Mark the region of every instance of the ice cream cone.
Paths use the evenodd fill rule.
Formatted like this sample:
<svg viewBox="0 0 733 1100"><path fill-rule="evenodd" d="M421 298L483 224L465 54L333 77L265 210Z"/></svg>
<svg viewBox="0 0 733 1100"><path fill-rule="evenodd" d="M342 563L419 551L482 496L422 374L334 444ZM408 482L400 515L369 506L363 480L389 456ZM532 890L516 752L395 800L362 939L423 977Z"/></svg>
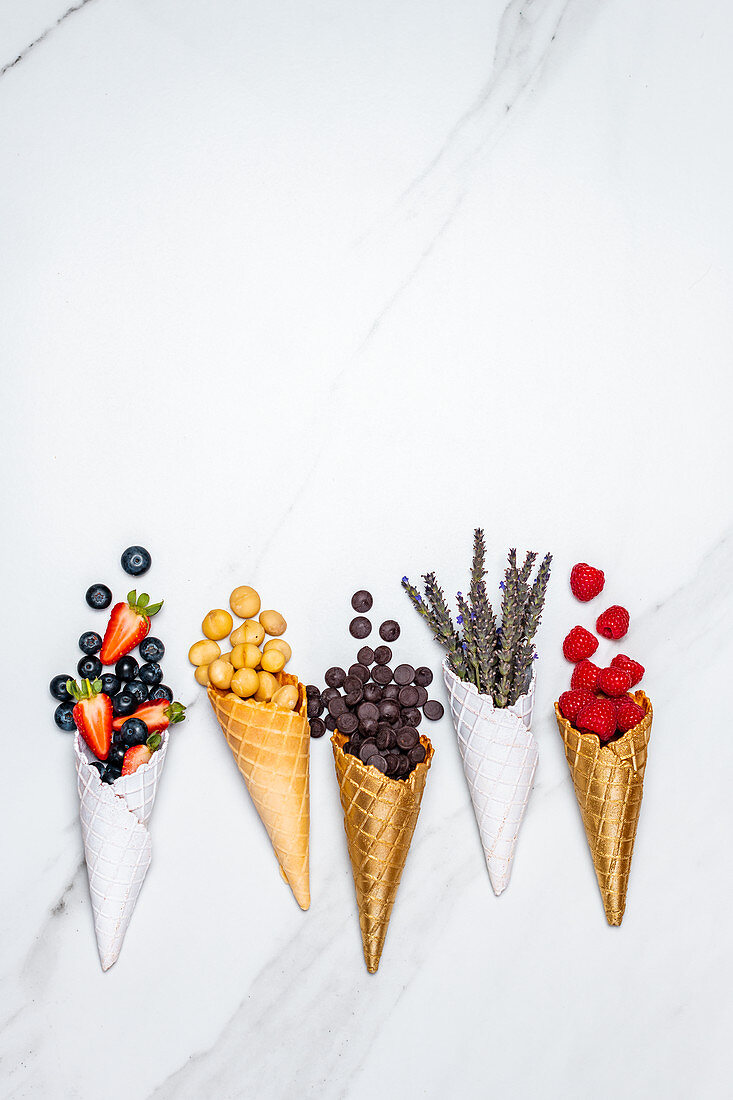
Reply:
<svg viewBox="0 0 733 1100"><path fill-rule="evenodd" d="M90 762L94 757L78 733L75 739L75 757L80 805L80 818L98 948L103 971L109 969L118 958L152 855L152 844L147 828L166 757L168 730L162 732L162 743L149 762L130 775L116 780L114 784L103 784L97 771Z"/></svg>
<svg viewBox="0 0 733 1100"><path fill-rule="evenodd" d="M594 733L579 733L561 714L556 702L555 711L598 882L608 923L620 926L623 917L631 862L643 792L643 783L653 715L651 703L643 691L634 694L635 701L645 710L645 717L639 724L616 740L603 744Z"/></svg>
<svg viewBox="0 0 733 1100"><path fill-rule="evenodd" d="M528 691L511 707L497 708L489 696L480 694L474 684L460 680L444 661L443 671L459 748L483 847L491 885L497 897L509 884L518 835L528 801L538 760L537 742L529 729L532 715L534 695L534 675Z"/></svg>
<svg viewBox="0 0 733 1100"><path fill-rule="evenodd" d="M336 732L331 738L344 818L346 837L356 892L365 961L369 972L374 974L378 968L394 902L418 817L425 784L433 753L431 742L424 735L419 739L426 751L426 758L403 780L392 779L342 749L348 738Z"/></svg>
<svg viewBox="0 0 733 1100"><path fill-rule="evenodd" d="M281 685L289 684L299 687L298 703L292 711L208 688L209 699L260 817L268 833L284 876L301 908L309 909L309 762L310 740L305 689L294 676L280 672L278 679Z"/></svg>

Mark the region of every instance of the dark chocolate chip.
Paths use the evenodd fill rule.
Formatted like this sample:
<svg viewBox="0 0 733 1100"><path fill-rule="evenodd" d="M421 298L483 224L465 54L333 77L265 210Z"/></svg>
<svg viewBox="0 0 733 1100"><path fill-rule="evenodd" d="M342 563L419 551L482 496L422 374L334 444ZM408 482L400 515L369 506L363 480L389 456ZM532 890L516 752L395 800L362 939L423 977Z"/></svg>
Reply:
<svg viewBox="0 0 733 1100"><path fill-rule="evenodd" d="M361 683L366 683L370 677L370 671L368 667L360 663L354 663L349 667L348 674L350 676L354 676L360 679Z"/></svg>
<svg viewBox="0 0 733 1100"><path fill-rule="evenodd" d="M358 677L349 675L346 678L343 685L344 691L347 694L353 691L362 689L362 680Z"/></svg>
<svg viewBox="0 0 733 1100"><path fill-rule="evenodd" d="M325 722L319 718L315 718L310 721L310 735L314 738L320 738L325 734L326 728Z"/></svg>
<svg viewBox="0 0 733 1100"><path fill-rule="evenodd" d="M417 687L413 685L408 685L401 688L398 696L400 705L407 708L412 708L416 706L419 696Z"/></svg>
<svg viewBox="0 0 733 1100"><path fill-rule="evenodd" d="M375 719L367 718L359 720L359 731L366 736L375 736L378 731L378 723Z"/></svg>
<svg viewBox="0 0 733 1100"><path fill-rule="evenodd" d="M408 725L401 728L397 731L396 739L397 744L401 749L406 750L412 749L419 741L419 736L416 729Z"/></svg>
<svg viewBox="0 0 733 1100"><path fill-rule="evenodd" d="M368 762L369 757L373 755L378 751L374 739L370 738L363 742L359 750L359 756L364 763Z"/></svg>
<svg viewBox="0 0 733 1100"><path fill-rule="evenodd" d="M357 712L359 719L363 721L369 719L377 721L380 715L380 712L378 708L374 703L368 702L362 702L359 706Z"/></svg>
<svg viewBox="0 0 733 1100"><path fill-rule="evenodd" d="M423 707L423 712L428 719L432 721L436 721L442 718L444 713L444 709L441 703L436 700L428 700Z"/></svg>
<svg viewBox="0 0 733 1100"><path fill-rule="evenodd" d="M388 684L392 679L392 669L387 665L378 665L373 668L371 675L374 681L382 685Z"/></svg>
<svg viewBox="0 0 733 1100"><path fill-rule="evenodd" d="M422 719L422 712L416 707L402 709L401 715L403 724L412 726L416 728L418 727Z"/></svg>
<svg viewBox="0 0 733 1100"><path fill-rule="evenodd" d="M408 760L413 764L419 764L425 760L427 754L424 745L419 743L408 752Z"/></svg>
<svg viewBox="0 0 733 1100"><path fill-rule="evenodd" d="M432 670L425 666L417 667L415 674L415 683L421 686L426 687L430 685L433 679L433 675Z"/></svg>
<svg viewBox="0 0 733 1100"><path fill-rule="evenodd" d="M379 665L387 665L392 658L392 650L387 646L378 646L374 651L374 660Z"/></svg>
<svg viewBox="0 0 733 1100"><path fill-rule="evenodd" d="M381 639L390 643L396 641L400 634L400 625L394 620L386 620L380 625L379 632Z"/></svg>
<svg viewBox="0 0 733 1100"><path fill-rule="evenodd" d="M307 698L320 698L321 693L319 688L315 685L306 685L306 694Z"/></svg>
<svg viewBox="0 0 733 1100"><path fill-rule="evenodd" d="M325 723L326 729L331 732L335 731L337 727L337 723L336 718L329 713L325 719Z"/></svg>
<svg viewBox="0 0 733 1100"><path fill-rule="evenodd" d="M383 774L386 774L387 770L387 763L385 758L381 754L377 752L369 758L368 765L374 767Z"/></svg>
<svg viewBox="0 0 733 1100"><path fill-rule="evenodd" d="M345 704L351 708L355 708L362 701L363 695L363 690L360 684L358 688L348 693L344 698Z"/></svg>
<svg viewBox="0 0 733 1100"><path fill-rule="evenodd" d="M378 683L370 682L364 685L363 689L364 699L369 702L378 703L383 697L383 689Z"/></svg>
<svg viewBox="0 0 733 1100"><path fill-rule="evenodd" d="M323 713L324 707L319 696L315 697L309 697L307 700L307 715L309 719L317 719Z"/></svg>
<svg viewBox="0 0 733 1100"><path fill-rule="evenodd" d="M393 700L385 700L383 699L378 706L378 710L379 714L384 721L391 723L400 718L400 709L397 703Z"/></svg>
<svg viewBox="0 0 733 1100"><path fill-rule="evenodd" d="M347 705L344 699L341 696L337 695L329 700L328 707L329 712L332 717L337 718L346 711Z"/></svg>
<svg viewBox="0 0 733 1100"><path fill-rule="evenodd" d="M321 700L326 708L331 698L332 698L339 694L339 691L335 688L327 687L321 694Z"/></svg>
<svg viewBox="0 0 733 1100"><path fill-rule="evenodd" d="M351 622L349 626L349 631L352 636L357 639L364 639L370 635L372 628L371 622L366 618L362 616L356 616Z"/></svg>
<svg viewBox="0 0 733 1100"><path fill-rule="evenodd" d="M339 716L338 723L339 732L345 734L352 734L357 730L359 722L355 714L348 712L346 712Z"/></svg>
<svg viewBox="0 0 733 1100"><path fill-rule="evenodd" d="M357 652L357 659L360 664L367 666L371 665L374 661L374 651L368 646L364 646Z"/></svg>
<svg viewBox="0 0 733 1100"><path fill-rule="evenodd" d="M397 684L401 686L404 686L412 683L415 673L414 668L409 664L399 664L394 671L394 679Z"/></svg>
<svg viewBox="0 0 733 1100"><path fill-rule="evenodd" d="M388 699L397 700L400 688L395 684L390 683L382 687L382 699Z"/></svg>
<svg viewBox="0 0 733 1100"><path fill-rule="evenodd" d="M426 688L422 686L418 685L417 687L418 695L418 699L415 705L418 707L423 707L428 698L428 694Z"/></svg>
<svg viewBox="0 0 733 1100"><path fill-rule="evenodd" d="M390 775L395 774L399 766L399 762L400 756L395 753L389 753L385 756L386 764L386 774Z"/></svg>
<svg viewBox="0 0 733 1100"><path fill-rule="evenodd" d="M342 687L346 676L344 669L338 666L334 666L326 671L324 679L328 687L336 689Z"/></svg>
<svg viewBox="0 0 733 1100"><path fill-rule="evenodd" d="M351 602L352 608L360 614L364 614L370 610L373 604L373 599L371 594L366 590L359 590L352 595Z"/></svg>

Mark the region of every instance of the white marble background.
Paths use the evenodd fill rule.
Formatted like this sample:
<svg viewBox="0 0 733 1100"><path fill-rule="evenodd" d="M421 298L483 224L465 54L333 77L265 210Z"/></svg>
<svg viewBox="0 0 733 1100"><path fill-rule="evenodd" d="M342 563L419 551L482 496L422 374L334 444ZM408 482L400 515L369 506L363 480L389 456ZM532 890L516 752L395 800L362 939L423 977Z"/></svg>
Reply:
<svg viewBox="0 0 733 1100"><path fill-rule="evenodd" d="M511 0L208 0L4 0L0 8L0 344L3 372L2 484L4 584L0 1088L2 1097L147 1098L424 1097L705 1098L731 1095L731 725L723 689L731 674L731 502L731 7L722 0ZM508 893L492 896L449 719L432 728L437 754L378 976L365 973L329 744L312 745L312 909L302 915L284 886L230 755L193 683L184 656L204 611L225 601L234 583L252 583L289 618L295 666L305 680L350 657L348 596L363 585L377 594L376 612L402 619L401 657L438 666L439 654L401 592L398 579L435 567L449 592L464 584L473 525L485 526L496 582L507 545L554 551L556 570L541 634L536 727L542 755ZM119 962L106 976L99 970L81 853L70 739L55 730L46 681L75 661L75 637L91 624L82 593L97 578L123 585L118 553L139 540L155 554L149 589L168 600L156 630L169 642L168 678L193 709L174 741L152 823L154 860ZM624 927L607 929L550 704L569 679L559 642L574 621L591 622L567 591L568 568L579 558L605 567L608 598L628 605L633 623L625 648L646 663L656 719Z"/></svg>

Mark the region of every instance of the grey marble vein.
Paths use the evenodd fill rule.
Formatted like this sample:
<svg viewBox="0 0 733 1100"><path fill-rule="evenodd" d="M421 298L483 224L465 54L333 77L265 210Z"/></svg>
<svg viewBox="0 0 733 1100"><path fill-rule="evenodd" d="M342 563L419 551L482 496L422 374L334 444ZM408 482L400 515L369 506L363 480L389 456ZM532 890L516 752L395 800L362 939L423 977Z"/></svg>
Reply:
<svg viewBox="0 0 733 1100"><path fill-rule="evenodd" d="M24 48L20 52L15 58L4 65L0 70L0 79L4 76L12 69L28 56L31 51L42 42L46 40L49 36L54 31L71 16L79 11L88 4L92 0L79 0L79 2L70 7L51 25L47 28Z"/></svg>

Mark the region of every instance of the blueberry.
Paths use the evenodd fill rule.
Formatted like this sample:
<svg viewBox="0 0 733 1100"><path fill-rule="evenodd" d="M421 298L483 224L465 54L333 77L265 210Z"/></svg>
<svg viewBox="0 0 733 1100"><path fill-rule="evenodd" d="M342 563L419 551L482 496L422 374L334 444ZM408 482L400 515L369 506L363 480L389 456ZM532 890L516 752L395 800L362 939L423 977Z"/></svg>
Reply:
<svg viewBox="0 0 733 1100"><path fill-rule="evenodd" d="M150 662L142 665L139 670L139 677L144 683L150 686L155 686L162 681L163 672L159 664Z"/></svg>
<svg viewBox="0 0 733 1100"><path fill-rule="evenodd" d="M121 769L126 749L124 744L113 744L109 750L107 761L109 771L109 767Z"/></svg>
<svg viewBox="0 0 733 1100"><path fill-rule="evenodd" d="M121 764L119 767L108 763L102 776L102 781L106 783L111 784L121 776Z"/></svg>
<svg viewBox="0 0 733 1100"><path fill-rule="evenodd" d="M113 705L113 714L116 716L125 716L131 714L137 707L137 700L127 692L123 690L114 697L112 701Z"/></svg>
<svg viewBox="0 0 733 1100"><path fill-rule="evenodd" d="M133 717L127 719L123 725L121 730L124 742L127 746L143 744L147 741L148 735L148 728L145 722L137 718Z"/></svg>
<svg viewBox="0 0 733 1100"><path fill-rule="evenodd" d="M112 736L112 744L124 744L124 736L121 729L119 730L114 730Z"/></svg>
<svg viewBox="0 0 733 1100"><path fill-rule="evenodd" d="M106 765L102 762L98 760L90 761L90 766L96 769L102 778Z"/></svg>
<svg viewBox="0 0 733 1100"><path fill-rule="evenodd" d="M107 608L111 604L112 596L111 590L106 585L100 584L94 584L86 591L86 601L89 606L95 609L100 610Z"/></svg>
<svg viewBox="0 0 733 1100"><path fill-rule="evenodd" d="M168 702L173 702L173 691L166 685L162 683L151 689L148 697L150 701L165 700Z"/></svg>
<svg viewBox="0 0 733 1100"><path fill-rule="evenodd" d="M111 698L119 692L121 684L119 678L111 673L105 673L101 676L102 692Z"/></svg>
<svg viewBox="0 0 733 1100"><path fill-rule="evenodd" d="M67 732L71 732L76 728L73 716L74 703L63 702L55 709L54 718L56 725L61 729Z"/></svg>
<svg viewBox="0 0 733 1100"><path fill-rule="evenodd" d="M138 673L138 662L130 654L119 659L115 666L115 674L120 680L127 681L135 679Z"/></svg>
<svg viewBox="0 0 733 1100"><path fill-rule="evenodd" d="M68 702L72 701L72 697L66 688L66 683L71 677L65 674L61 674L54 677L51 681L49 686L51 695L56 699L62 702Z"/></svg>
<svg viewBox="0 0 733 1100"><path fill-rule="evenodd" d="M148 698L148 690L145 684L140 679L136 679L128 682L125 686L125 691L133 696L136 700L138 704L145 702Z"/></svg>
<svg viewBox="0 0 733 1100"><path fill-rule="evenodd" d="M165 654L165 646L161 640L152 636L148 636L140 643L139 652L142 659L147 662L159 662Z"/></svg>
<svg viewBox="0 0 733 1100"><path fill-rule="evenodd" d="M102 638L97 632L89 631L82 634L79 639L79 647L82 652L88 655L94 655L101 649L102 643Z"/></svg>
<svg viewBox="0 0 733 1100"><path fill-rule="evenodd" d="M103 666L100 660L94 656L87 656L80 659L77 665L77 672L82 679L88 679L93 680L97 678L101 675Z"/></svg>
<svg viewBox="0 0 733 1100"><path fill-rule="evenodd" d="M127 548L121 556L121 564L124 571L133 576L138 576L147 572L151 564L151 557L148 551L143 547L138 545L134 545Z"/></svg>

